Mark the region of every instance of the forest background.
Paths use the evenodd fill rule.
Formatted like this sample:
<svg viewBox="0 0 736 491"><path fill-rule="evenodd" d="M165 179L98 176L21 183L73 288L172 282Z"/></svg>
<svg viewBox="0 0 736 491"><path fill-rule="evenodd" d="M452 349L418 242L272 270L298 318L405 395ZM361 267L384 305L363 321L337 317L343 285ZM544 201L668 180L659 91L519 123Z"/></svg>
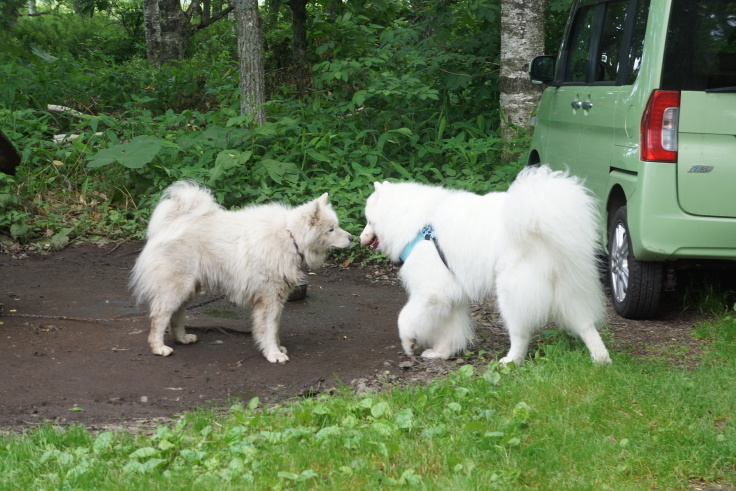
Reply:
<svg viewBox="0 0 736 491"><path fill-rule="evenodd" d="M177 0L9 0L0 5L0 128L18 149L23 161L14 177L0 173L0 245L58 250L77 238L116 240L143 237L147 218L162 189L177 179L191 178L208 185L227 208L274 200L297 204L327 191L346 229L357 233L362 227L362 210L373 180L408 179L483 192L505 188L524 161L530 132L527 117L506 117L500 105L502 89L502 31L516 32L533 11L542 13L534 32L543 35L544 53L555 54L571 0L516 2L504 0L333 1L269 0L257 6L254 20L262 29L239 29L249 8L245 1L199 0L181 3ZM262 102L254 106L244 90L250 73L242 67L243 57L259 43L262 47ZM534 94L535 88L525 81L515 84ZM245 31L262 33L261 41L250 39ZM535 104L522 104L529 115ZM158 23L151 24L152 6Z"/></svg>

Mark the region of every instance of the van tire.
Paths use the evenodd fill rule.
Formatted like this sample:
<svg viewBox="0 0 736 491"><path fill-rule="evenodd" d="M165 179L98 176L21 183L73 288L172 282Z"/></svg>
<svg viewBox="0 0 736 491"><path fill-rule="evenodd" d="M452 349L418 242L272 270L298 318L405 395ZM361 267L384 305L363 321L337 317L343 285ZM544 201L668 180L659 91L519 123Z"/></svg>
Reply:
<svg viewBox="0 0 736 491"><path fill-rule="evenodd" d="M655 315L658 307L662 290L663 278L663 264L659 262L639 261L634 257L631 242L627 218L627 206L622 206L615 213L610 222L608 238L608 248L609 256L608 265L612 304L615 310L620 316L630 319L648 319Z"/></svg>

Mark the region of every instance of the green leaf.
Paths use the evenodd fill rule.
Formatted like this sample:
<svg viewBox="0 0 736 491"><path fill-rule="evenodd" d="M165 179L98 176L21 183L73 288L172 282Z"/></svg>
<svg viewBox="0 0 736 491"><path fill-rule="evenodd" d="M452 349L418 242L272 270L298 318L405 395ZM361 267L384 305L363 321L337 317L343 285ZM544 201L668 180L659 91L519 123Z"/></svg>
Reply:
<svg viewBox="0 0 736 491"><path fill-rule="evenodd" d="M376 404L371 408L371 415L375 418L379 418L383 416L389 409L389 405L385 402L380 402Z"/></svg>
<svg viewBox="0 0 736 491"><path fill-rule="evenodd" d="M265 158L259 162L260 166L265 169L269 177L278 184L282 184L283 180L286 179L290 182L295 182L299 179L296 175L298 171L296 165L290 162L284 162L272 159Z"/></svg>
<svg viewBox="0 0 736 491"><path fill-rule="evenodd" d="M142 447L131 453L129 457L131 459L141 459L150 457L158 455L160 453L158 449L151 447Z"/></svg>
<svg viewBox="0 0 736 491"><path fill-rule="evenodd" d="M313 159L322 162L330 162L331 160L327 157L320 153L314 150L307 150L306 153Z"/></svg>
<svg viewBox="0 0 736 491"><path fill-rule="evenodd" d="M399 128L392 130L390 132L397 133L407 136L410 136L414 133L408 128L404 127L400 128Z"/></svg>
<svg viewBox="0 0 736 491"><path fill-rule="evenodd" d="M412 179L411 174L399 164L395 162L391 162L391 164L396 171L404 178L409 180Z"/></svg>
<svg viewBox="0 0 736 491"><path fill-rule="evenodd" d="M407 408L403 410L397 415L396 419L396 423L399 428L406 429L412 429L414 422L414 415L412 409Z"/></svg>
<svg viewBox="0 0 736 491"><path fill-rule="evenodd" d="M529 406L523 402L519 402L516 406L513 411L513 418L519 420L524 421L528 419L530 410Z"/></svg>
<svg viewBox="0 0 736 491"><path fill-rule="evenodd" d="M461 367L457 372L460 377L464 379L468 379L472 377L474 374L474 368L472 365L466 364Z"/></svg>
<svg viewBox="0 0 736 491"><path fill-rule="evenodd" d="M98 455L106 452L111 449L114 441L114 433L110 431L106 431L99 434L93 443L93 449L94 453Z"/></svg>
<svg viewBox="0 0 736 491"><path fill-rule="evenodd" d="M135 169L143 168L153 160L164 145L164 141L156 137L150 136L139 136L127 143L120 144L103 150L89 157L88 168L99 168L110 164L116 162L128 168Z"/></svg>

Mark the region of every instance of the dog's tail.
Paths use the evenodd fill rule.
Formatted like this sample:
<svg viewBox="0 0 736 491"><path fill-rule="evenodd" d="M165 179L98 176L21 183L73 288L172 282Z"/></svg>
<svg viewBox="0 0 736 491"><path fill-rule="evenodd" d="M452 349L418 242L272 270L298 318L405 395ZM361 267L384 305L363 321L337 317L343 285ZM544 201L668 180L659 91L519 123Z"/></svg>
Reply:
<svg viewBox="0 0 736 491"><path fill-rule="evenodd" d="M539 257L538 265L544 265L542 274L563 277L585 290L602 294L599 272L599 243L598 226L600 218L596 198L590 193L581 180L563 171L554 171L546 166L524 168L510 187L504 202L502 215L506 237L512 250L525 251L528 257Z"/></svg>
<svg viewBox="0 0 736 491"><path fill-rule="evenodd" d="M203 186L191 180L183 180L175 183L164 190L159 203L156 207L150 219L147 234L148 239L153 237L181 217L186 216L194 218L213 213L221 208L214 200L209 190Z"/></svg>
<svg viewBox="0 0 736 491"><path fill-rule="evenodd" d="M546 166L527 168L521 171L508 190L503 212L504 225L509 236L516 242L522 244L541 240L552 245L573 257L581 253L596 253L599 215L596 200L579 179L563 171L554 171Z"/></svg>

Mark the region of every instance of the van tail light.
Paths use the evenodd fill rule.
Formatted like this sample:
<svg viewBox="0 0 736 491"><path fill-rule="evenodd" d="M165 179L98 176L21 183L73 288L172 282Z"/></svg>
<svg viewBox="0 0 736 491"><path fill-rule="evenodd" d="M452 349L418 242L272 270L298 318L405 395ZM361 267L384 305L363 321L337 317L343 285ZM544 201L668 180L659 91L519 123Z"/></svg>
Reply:
<svg viewBox="0 0 736 491"><path fill-rule="evenodd" d="M640 129L640 149L642 161L677 163L678 137L678 121L680 102L680 91L653 90L643 114Z"/></svg>

